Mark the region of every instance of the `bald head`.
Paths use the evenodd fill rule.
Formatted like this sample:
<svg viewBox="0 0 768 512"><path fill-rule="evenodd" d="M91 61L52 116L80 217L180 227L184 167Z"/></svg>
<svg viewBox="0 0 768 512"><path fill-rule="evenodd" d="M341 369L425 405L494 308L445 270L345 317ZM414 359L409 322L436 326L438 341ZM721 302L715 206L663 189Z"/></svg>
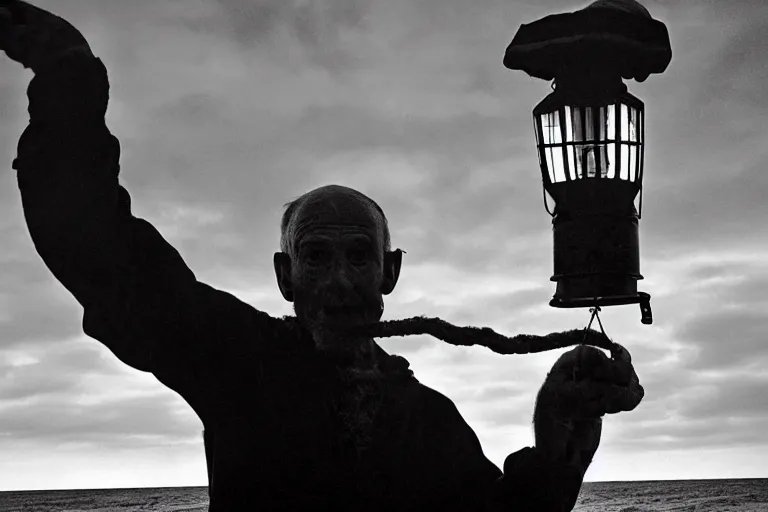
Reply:
<svg viewBox="0 0 768 512"><path fill-rule="evenodd" d="M336 185L330 185L310 191L288 204L281 223L281 252L275 254L274 263L278 285L285 299L292 302L298 319L313 335L318 346L345 345L327 341L334 338L330 333L338 327L378 321L383 311L383 295L391 293L397 282L400 270L402 250L391 251L387 220L382 210L372 199L353 189Z"/></svg>
<svg viewBox="0 0 768 512"><path fill-rule="evenodd" d="M313 190L286 204L286 209L282 217L280 247L283 252L294 256L298 237L309 228L324 224L349 224L369 227L375 231L383 251L389 251L391 245L388 224L385 214L379 205L365 194L351 188L338 185L327 185Z"/></svg>

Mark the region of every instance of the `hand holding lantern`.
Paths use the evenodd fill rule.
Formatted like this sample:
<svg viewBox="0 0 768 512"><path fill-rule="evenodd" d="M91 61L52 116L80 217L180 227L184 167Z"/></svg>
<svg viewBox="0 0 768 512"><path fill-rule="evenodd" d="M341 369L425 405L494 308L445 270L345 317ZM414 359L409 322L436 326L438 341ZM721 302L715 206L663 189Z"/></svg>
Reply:
<svg viewBox="0 0 768 512"><path fill-rule="evenodd" d="M667 28L634 0L598 0L577 12L550 16L521 27L506 51L504 63L507 68L526 71L530 76L553 81L554 91L534 108L533 117L546 203L546 193L554 200L553 223L556 292L549 305L557 308L591 307L593 321L601 306L640 303L643 324L652 324L649 294L637 291L636 281L644 277L639 273L639 222L642 208L642 186L644 162L645 114L643 102L630 94L621 79L645 80L651 73L663 73L672 58ZM585 472L599 444L603 414L633 410L644 396L628 352L622 348L610 359L597 349L583 345L560 356L539 391L534 416L537 449L552 461L573 464ZM640 193L640 212L635 208L634 199Z"/></svg>

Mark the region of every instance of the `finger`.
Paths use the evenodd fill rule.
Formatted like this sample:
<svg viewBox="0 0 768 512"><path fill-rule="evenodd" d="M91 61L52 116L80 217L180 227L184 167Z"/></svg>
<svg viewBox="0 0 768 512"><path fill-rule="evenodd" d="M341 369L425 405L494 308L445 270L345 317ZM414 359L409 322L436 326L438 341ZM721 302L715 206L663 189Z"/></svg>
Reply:
<svg viewBox="0 0 768 512"><path fill-rule="evenodd" d="M634 369L631 364L631 358L625 348L618 345L613 358L608 358L602 351L589 347L584 347L592 350L581 350L576 354L579 358L574 375L576 379L590 378L600 381L610 382L621 385L628 385L634 372Z"/></svg>
<svg viewBox="0 0 768 512"><path fill-rule="evenodd" d="M627 349L618 343L614 343L614 348L612 351L612 359L619 361L623 361L631 364L631 356Z"/></svg>
<svg viewBox="0 0 768 512"><path fill-rule="evenodd" d="M579 346L572 355L572 360L565 359L561 363L559 371L568 371L572 380L579 381L586 379L591 379L609 381L613 382L616 378L620 377L616 369L612 368L612 361L601 351L592 347L584 346Z"/></svg>
<svg viewBox="0 0 768 512"><path fill-rule="evenodd" d="M586 377L596 381L616 384L622 386L628 386L632 377L634 370L631 364L620 361L614 361L607 359L600 366L594 367Z"/></svg>
<svg viewBox="0 0 768 512"><path fill-rule="evenodd" d="M561 418L573 418L596 417L602 414L600 404L604 402L604 392L603 387L590 381L583 381L577 382L570 380L546 380L537 397L536 408L550 411L553 416Z"/></svg>
<svg viewBox="0 0 768 512"><path fill-rule="evenodd" d="M618 390L608 390L604 385L591 385L585 382L582 382L577 396L576 394L572 400L565 400L559 404L562 406L558 409L558 413L568 418L581 421L589 420L603 417L606 413L619 412L620 407L617 403L617 396L620 394Z"/></svg>
<svg viewBox="0 0 768 512"><path fill-rule="evenodd" d="M586 345L580 345L561 355L552 368L552 372L556 373L573 374L574 372L578 373L583 368L589 368L597 364L603 359L607 359L607 356L599 349Z"/></svg>
<svg viewBox="0 0 768 512"><path fill-rule="evenodd" d="M604 404L604 410L606 414L612 414L620 412L628 412L635 409L642 399L643 395L642 387L640 385L638 393L627 388L621 388L609 391L608 396Z"/></svg>
<svg viewBox="0 0 768 512"><path fill-rule="evenodd" d="M600 398L595 401L590 403L588 409L593 413L597 412L601 414L612 414L620 412L627 412L635 409L639 404L644 396L644 390L638 381L632 385L626 386L595 384L601 387Z"/></svg>
<svg viewBox="0 0 768 512"><path fill-rule="evenodd" d="M605 366L610 360L602 351L590 346L582 345L577 348L576 357L579 370L588 373L597 368Z"/></svg>
<svg viewBox="0 0 768 512"><path fill-rule="evenodd" d="M589 365L595 365L600 364L608 358L603 351L594 347L586 345L578 345L575 350L582 364Z"/></svg>
<svg viewBox="0 0 768 512"><path fill-rule="evenodd" d="M589 419L601 417L606 414L631 411L639 404L644 395L644 390L636 379L628 386L624 386L587 379L579 382L563 382L556 384L551 384L542 391L542 403L546 405L560 417L579 419Z"/></svg>
<svg viewBox="0 0 768 512"><path fill-rule="evenodd" d="M641 402L644 397L644 389L639 380L635 372L633 371L628 385L626 386L628 390L627 394L624 397L621 406L623 410L628 411L633 410Z"/></svg>

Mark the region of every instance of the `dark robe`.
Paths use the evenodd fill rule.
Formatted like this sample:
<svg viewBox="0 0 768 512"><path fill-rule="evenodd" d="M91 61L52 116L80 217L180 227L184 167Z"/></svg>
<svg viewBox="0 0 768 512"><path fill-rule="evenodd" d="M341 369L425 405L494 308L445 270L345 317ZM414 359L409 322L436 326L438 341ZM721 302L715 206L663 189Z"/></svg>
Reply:
<svg viewBox="0 0 768 512"><path fill-rule="evenodd" d="M564 511L573 509L583 478L576 468L549 464L532 448L525 448L507 457L503 473L485 457L477 437L448 398L416 381L405 360L376 348L376 359L383 375L378 394L380 404L365 444L354 443L339 418L340 397L348 396L350 383L340 377L339 363L317 353L310 337L293 318L273 318L230 295L197 281L180 256L147 221L132 216L129 193L118 182L120 146L105 124L109 85L101 60L77 54L38 72L28 88L30 123L21 138L14 167L17 171L25 216L35 247L52 273L84 307L83 332L106 345L123 362L139 370L153 373L162 383L179 393L199 416L204 426L211 511L284 510Z"/></svg>

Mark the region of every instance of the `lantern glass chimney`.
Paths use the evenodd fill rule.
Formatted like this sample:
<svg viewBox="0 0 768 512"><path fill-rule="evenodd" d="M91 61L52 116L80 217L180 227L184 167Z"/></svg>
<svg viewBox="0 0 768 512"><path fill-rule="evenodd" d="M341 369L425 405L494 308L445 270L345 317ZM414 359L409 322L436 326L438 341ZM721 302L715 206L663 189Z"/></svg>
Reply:
<svg viewBox="0 0 768 512"><path fill-rule="evenodd" d="M641 101L627 92L610 101L596 101L589 104L576 101L569 101L556 91L541 102L534 110L534 125L540 165L545 188L550 189L554 185L571 181L590 179L620 180L641 186L643 167L644 133L644 107Z"/></svg>

